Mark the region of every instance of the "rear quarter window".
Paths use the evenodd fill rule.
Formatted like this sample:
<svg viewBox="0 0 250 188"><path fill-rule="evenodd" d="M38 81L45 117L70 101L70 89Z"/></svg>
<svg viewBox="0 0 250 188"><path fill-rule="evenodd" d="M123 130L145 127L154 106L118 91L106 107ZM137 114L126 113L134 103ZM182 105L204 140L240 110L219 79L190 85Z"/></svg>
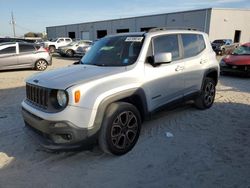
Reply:
<svg viewBox="0 0 250 188"><path fill-rule="evenodd" d="M197 55L203 51L206 47L204 39L202 35L196 34L182 34L181 36L183 45L184 53L184 58L192 57Z"/></svg>
<svg viewBox="0 0 250 188"><path fill-rule="evenodd" d="M27 52L31 52L35 51L35 49L33 45L24 44L20 44L19 47L19 52L22 53Z"/></svg>

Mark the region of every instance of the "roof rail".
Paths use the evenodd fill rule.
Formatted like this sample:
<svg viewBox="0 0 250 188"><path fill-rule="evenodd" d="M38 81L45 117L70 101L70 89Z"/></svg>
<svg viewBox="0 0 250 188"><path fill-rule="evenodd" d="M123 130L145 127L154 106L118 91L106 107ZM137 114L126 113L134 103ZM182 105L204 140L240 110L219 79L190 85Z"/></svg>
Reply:
<svg viewBox="0 0 250 188"><path fill-rule="evenodd" d="M197 28L185 27L156 27L158 28L153 28L147 31L150 32L162 31L169 30L177 30L181 29L182 30L190 30L197 31L201 30Z"/></svg>

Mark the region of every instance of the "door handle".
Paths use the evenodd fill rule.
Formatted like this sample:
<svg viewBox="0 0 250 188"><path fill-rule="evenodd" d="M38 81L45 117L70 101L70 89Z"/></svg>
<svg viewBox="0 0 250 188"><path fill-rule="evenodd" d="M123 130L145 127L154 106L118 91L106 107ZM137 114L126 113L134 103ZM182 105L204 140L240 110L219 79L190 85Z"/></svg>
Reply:
<svg viewBox="0 0 250 188"><path fill-rule="evenodd" d="M206 59L202 59L200 62L200 64L204 64L207 63L208 60Z"/></svg>
<svg viewBox="0 0 250 188"><path fill-rule="evenodd" d="M177 66L175 70L176 71L180 71L184 70L184 67L182 66Z"/></svg>

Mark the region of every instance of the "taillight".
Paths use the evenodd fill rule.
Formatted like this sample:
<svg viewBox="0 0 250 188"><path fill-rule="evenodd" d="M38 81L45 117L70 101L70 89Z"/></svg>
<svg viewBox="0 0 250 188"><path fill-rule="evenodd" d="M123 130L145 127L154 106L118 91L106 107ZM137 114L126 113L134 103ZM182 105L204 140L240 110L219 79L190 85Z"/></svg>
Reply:
<svg viewBox="0 0 250 188"><path fill-rule="evenodd" d="M48 48L40 47L39 51L44 51L49 52L49 49Z"/></svg>
<svg viewBox="0 0 250 188"><path fill-rule="evenodd" d="M47 47L48 48L42 48L46 51L49 52L49 48Z"/></svg>

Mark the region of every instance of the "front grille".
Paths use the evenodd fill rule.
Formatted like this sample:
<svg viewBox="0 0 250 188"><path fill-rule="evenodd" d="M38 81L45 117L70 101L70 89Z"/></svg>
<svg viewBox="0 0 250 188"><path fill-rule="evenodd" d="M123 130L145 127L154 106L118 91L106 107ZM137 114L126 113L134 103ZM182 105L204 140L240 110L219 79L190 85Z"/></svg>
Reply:
<svg viewBox="0 0 250 188"><path fill-rule="evenodd" d="M49 89L38 86L33 85L29 84L26 84L26 97L28 101L37 106L41 108L47 109L48 107L49 90Z"/></svg>

